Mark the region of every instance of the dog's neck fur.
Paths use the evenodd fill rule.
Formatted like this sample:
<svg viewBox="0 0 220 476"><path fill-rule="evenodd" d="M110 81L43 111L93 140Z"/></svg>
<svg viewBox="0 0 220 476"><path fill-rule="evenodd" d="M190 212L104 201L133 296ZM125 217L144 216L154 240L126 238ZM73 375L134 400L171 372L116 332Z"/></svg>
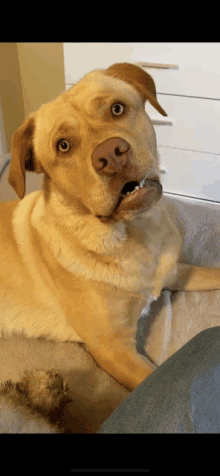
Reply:
<svg viewBox="0 0 220 476"><path fill-rule="evenodd" d="M157 266L157 258L152 251L151 246L146 247L145 238L146 229L141 235L135 228L141 225L141 218L137 219L137 223L121 222L114 225L99 224L94 227L94 234L91 233L93 220L97 222L98 218L88 214L88 228L85 219L82 227L81 220L73 212L71 208L65 206L59 201L56 193L50 194L49 201L45 196L45 191L39 191L27 196L18 206L13 219L16 231L16 240L19 246L23 248L22 254L26 257L26 266L30 269L32 257L31 252L33 245L39 247L40 254L44 253L44 260L49 268L59 261L60 266L73 277L82 277L88 280L93 280L93 274L100 277L100 282L105 282L130 292L140 292L150 286L152 278ZM163 242L163 236L158 233L158 239ZM25 223L21 223L20 218L23 214ZM145 222L147 229L150 222ZM149 221L156 220L150 216ZM160 228L159 219L156 226ZM90 238L88 246L88 229ZM149 276L149 266L152 272ZM34 266L41 266L36 262ZM54 232L54 226L56 230L56 236ZM124 256L130 256L125 260ZM24 207L24 211L20 210Z"/></svg>

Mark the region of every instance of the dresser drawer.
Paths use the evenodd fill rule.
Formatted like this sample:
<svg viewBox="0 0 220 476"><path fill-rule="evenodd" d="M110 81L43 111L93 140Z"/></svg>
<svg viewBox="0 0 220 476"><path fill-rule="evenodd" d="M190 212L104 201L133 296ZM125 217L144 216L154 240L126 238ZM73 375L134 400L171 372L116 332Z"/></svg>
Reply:
<svg viewBox="0 0 220 476"><path fill-rule="evenodd" d="M207 152L215 154L220 154L220 101L166 95L166 96L158 94L158 100L167 113L168 118L162 116L148 103L146 103L146 111L153 121L157 137L157 142L158 146L166 146L193 150ZM165 124L160 126L160 123ZM173 125L168 124L173 122Z"/></svg>
<svg viewBox="0 0 220 476"><path fill-rule="evenodd" d="M194 65L188 65L175 69L151 68L142 68L152 76L155 82L157 93L170 94L205 98L216 99L220 100L220 72L210 71L205 71L203 67ZM220 57L220 50L219 55Z"/></svg>
<svg viewBox="0 0 220 476"><path fill-rule="evenodd" d="M176 149L168 148L158 147L160 158L161 168L165 170L166 173L161 174L164 192L170 192L175 194L215 201L220 202L220 156L211 154Z"/></svg>
<svg viewBox="0 0 220 476"><path fill-rule="evenodd" d="M133 57L141 59L135 62L144 68L155 80L156 88L158 93L173 94L207 98L220 99L220 63L218 59L220 56L220 43L157 43L143 44L134 48L134 53ZM149 67L155 64L157 64L153 67Z"/></svg>

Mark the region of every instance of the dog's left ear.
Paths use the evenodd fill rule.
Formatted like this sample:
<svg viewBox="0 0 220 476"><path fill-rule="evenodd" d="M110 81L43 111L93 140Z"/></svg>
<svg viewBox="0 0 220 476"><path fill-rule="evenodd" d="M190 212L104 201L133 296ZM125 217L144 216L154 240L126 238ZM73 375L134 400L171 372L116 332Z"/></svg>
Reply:
<svg viewBox="0 0 220 476"><path fill-rule="evenodd" d="M34 135L35 123L35 113L32 113L24 122L20 128L15 132L12 139L11 150L11 162L9 174L8 179L9 184L13 187L20 199L24 198L25 192L26 170L30 171L34 171L40 173L41 171L35 160L33 139Z"/></svg>
<svg viewBox="0 0 220 476"><path fill-rule="evenodd" d="M157 111L164 116L168 116L164 110L157 101L155 84L153 78L146 72L138 66L130 63L115 63L103 72L109 76L113 76L123 80L135 87L140 94L144 103L147 99Z"/></svg>

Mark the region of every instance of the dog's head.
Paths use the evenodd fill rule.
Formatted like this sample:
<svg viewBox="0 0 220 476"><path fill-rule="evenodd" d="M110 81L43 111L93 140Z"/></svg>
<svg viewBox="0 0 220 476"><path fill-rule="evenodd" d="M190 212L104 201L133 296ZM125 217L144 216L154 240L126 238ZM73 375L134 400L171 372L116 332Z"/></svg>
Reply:
<svg viewBox="0 0 220 476"><path fill-rule="evenodd" d="M97 70L90 73L70 89L61 94L54 100L44 105L35 113L31 114L13 136L11 151L11 164L8 181L22 200L25 193L25 171L29 170L45 174L47 185L73 207L75 213L91 213L104 222L118 221L124 219L130 219L137 214L150 208L158 201L162 193L162 188L159 181L159 167L155 132L149 117L145 111L145 101L149 101L163 116L167 115L157 101L155 84L150 75L137 66L127 63L117 63L105 70Z"/></svg>

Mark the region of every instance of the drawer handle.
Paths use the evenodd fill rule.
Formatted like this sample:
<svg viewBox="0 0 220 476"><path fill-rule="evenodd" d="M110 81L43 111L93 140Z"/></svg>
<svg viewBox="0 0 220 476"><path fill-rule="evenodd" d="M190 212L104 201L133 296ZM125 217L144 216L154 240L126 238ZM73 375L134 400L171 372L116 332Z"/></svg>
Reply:
<svg viewBox="0 0 220 476"><path fill-rule="evenodd" d="M151 120L154 125L174 125L174 120L170 118L164 119L166 118L162 119L158 118L150 117Z"/></svg>
<svg viewBox="0 0 220 476"><path fill-rule="evenodd" d="M136 65L143 67L152 68L170 69L179 69L179 65L173 64L158 63L144 62L136 62Z"/></svg>

